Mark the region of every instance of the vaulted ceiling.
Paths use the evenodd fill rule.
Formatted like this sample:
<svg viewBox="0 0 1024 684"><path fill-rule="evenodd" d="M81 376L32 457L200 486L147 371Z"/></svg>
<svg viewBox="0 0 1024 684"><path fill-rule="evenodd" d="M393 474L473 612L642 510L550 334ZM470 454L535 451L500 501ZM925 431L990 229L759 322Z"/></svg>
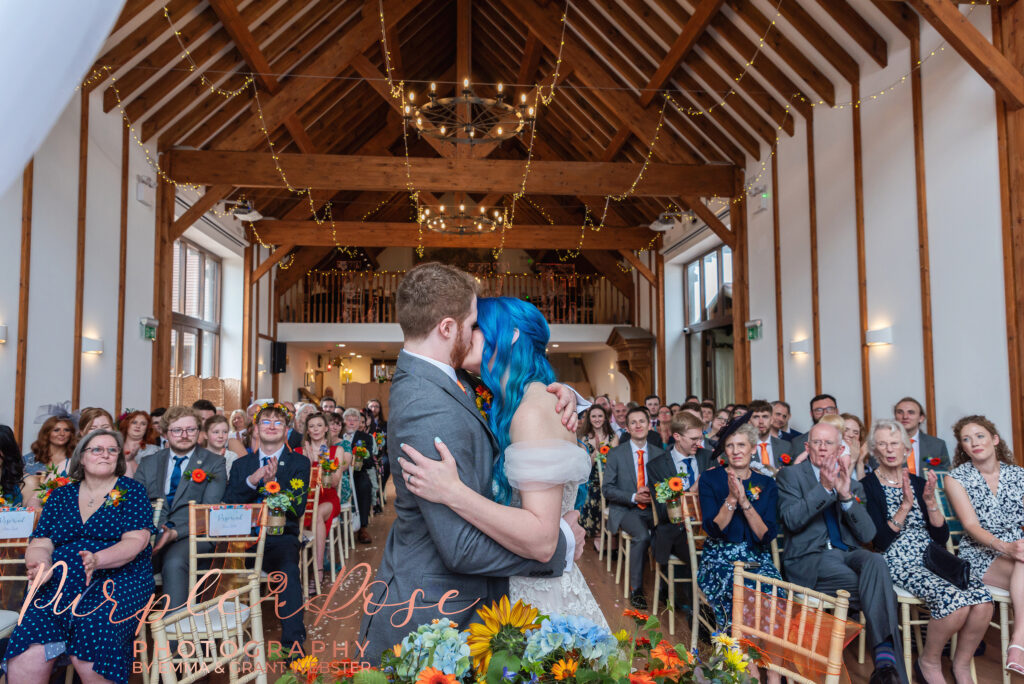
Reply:
<svg viewBox="0 0 1024 684"><path fill-rule="evenodd" d="M729 165L741 169L769 155L777 137L793 135L795 122L812 115L812 103L835 104L848 96L850 83L859 83L861 67L888 65L887 32L916 33L919 18L907 3L884 0L578 0L569 6L563 28L564 0L170 0L128 0L94 70L89 89L101 88L106 111L121 107L145 145L163 152L180 148L286 154L366 155L405 158L400 103L389 95L381 38L381 6L394 78L422 91L426 82L437 81L444 89L467 76L483 90L500 81L519 92L551 83L560 53L559 80L552 102L539 110L533 156L537 160L642 164L657 131L652 161L678 164ZM206 195L176 223L177 235L219 200L243 194L266 216L294 221L311 219L310 200L283 187L240 187L229 183L209 185ZM314 207L330 201L337 221L409 222L410 203L407 191L323 190L313 191ZM729 229L717 220L706 195L666 193L611 202L608 226L643 226L671 205L693 210L727 240ZM530 194L516 206L518 224L580 226L588 208L599 216L606 202L602 195ZM295 252L300 273L330 255L331 247L305 246L298 240L277 240ZM525 160L528 140L518 139L471 154L499 160ZM451 145L409 137L410 157L459 157ZM473 199L491 206L505 201L500 193L477 193ZM615 250L609 236L590 249ZM949 0L911 0L916 7ZM671 93L671 103L663 107L662 91Z"/></svg>

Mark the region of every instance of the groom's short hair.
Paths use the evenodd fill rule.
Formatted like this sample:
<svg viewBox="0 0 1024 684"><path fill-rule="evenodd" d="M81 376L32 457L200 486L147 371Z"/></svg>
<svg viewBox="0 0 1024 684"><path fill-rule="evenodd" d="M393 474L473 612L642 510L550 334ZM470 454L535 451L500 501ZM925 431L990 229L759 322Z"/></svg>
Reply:
<svg viewBox="0 0 1024 684"><path fill-rule="evenodd" d="M457 268L436 262L431 262L416 266L407 272L398 287L396 298L397 318L406 339L422 339L428 336L433 328L444 319L450 317L461 324L469 315L477 289L475 280L467 273Z"/></svg>

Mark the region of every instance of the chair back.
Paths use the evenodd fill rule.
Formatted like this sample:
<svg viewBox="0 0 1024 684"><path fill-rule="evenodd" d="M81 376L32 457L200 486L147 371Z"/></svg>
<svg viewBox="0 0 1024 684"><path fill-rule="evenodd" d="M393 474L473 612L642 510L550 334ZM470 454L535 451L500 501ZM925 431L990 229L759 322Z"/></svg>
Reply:
<svg viewBox="0 0 1024 684"><path fill-rule="evenodd" d="M190 501L189 508L189 586L195 587L200 575L199 568L201 561L210 561L212 567L221 570L221 577L246 580L253 573L258 578L262 568L266 530L266 504L245 504L239 505L217 504L197 504ZM250 533L246 535L214 536L209 534L210 511L227 508L248 510L250 515ZM199 551L199 544L211 543L210 551ZM195 600L191 594L188 601Z"/></svg>
<svg viewBox="0 0 1024 684"><path fill-rule="evenodd" d="M702 527L702 516L698 494L694 492L684 492L681 497L681 503L684 529L687 542L690 563L692 568L697 568L699 559L707 536Z"/></svg>
<svg viewBox="0 0 1024 684"><path fill-rule="evenodd" d="M304 514L301 519L300 524L299 540L312 539L318 523L317 517L317 513L319 506L322 474L321 468L317 463L311 466L309 486Z"/></svg>
<svg viewBox="0 0 1024 684"><path fill-rule="evenodd" d="M738 640L745 639L755 641L768 656L764 665L771 671L777 672L793 681L809 684L838 684L842 667L842 653L848 639L847 620L849 593L841 589L833 596L780 580L745 571L741 560L734 563L732 619L732 637ZM782 598L780 589L791 595L799 594L814 600L799 602Z"/></svg>
<svg viewBox="0 0 1024 684"><path fill-rule="evenodd" d="M11 538L9 539L0 539L0 606L8 605L14 597L18 597L17 593L28 580L25 559L25 554L30 538ZM34 517L33 529L38 522L41 512L37 510ZM20 510L13 507L2 507L0 511Z"/></svg>

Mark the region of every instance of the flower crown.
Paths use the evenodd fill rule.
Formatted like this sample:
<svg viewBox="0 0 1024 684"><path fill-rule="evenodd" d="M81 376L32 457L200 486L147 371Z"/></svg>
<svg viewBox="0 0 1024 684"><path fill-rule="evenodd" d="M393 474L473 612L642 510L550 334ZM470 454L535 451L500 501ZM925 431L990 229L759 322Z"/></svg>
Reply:
<svg viewBox="0 0 1024 684"><path fill-rule="evenodd" d="M259 418L265 410L275 410L284 414L289 422L293 419L293 414L285 405L275 402L263 402L260 406L254 417L254 420Z"/></svg>

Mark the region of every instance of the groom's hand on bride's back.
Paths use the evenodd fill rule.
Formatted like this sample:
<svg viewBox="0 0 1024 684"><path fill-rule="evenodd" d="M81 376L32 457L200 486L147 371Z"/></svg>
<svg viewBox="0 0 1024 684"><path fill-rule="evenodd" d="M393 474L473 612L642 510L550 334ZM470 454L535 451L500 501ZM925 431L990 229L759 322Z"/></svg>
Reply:
<svg viewBox="0 0 1024 684"><path fill-rule="evenodd" d="M576 433L578 418L576 410L577 405L576 394L566 385L559 383L552 383L546 387L548 392L555 394L557 399L556 410L561 416L561 421L568 431L574 434Z"/></svg>
<svg viewBox="0 0 1024 684"><path fill-rule="evenodd" d="M563 516L563 520L569 525L573 533L575 540L574 562L579 560L582 555L585 545L585 537L586 533L584 529L580 526L579 521L580 516L579 511L573 510L567 513Z"/></svg>

